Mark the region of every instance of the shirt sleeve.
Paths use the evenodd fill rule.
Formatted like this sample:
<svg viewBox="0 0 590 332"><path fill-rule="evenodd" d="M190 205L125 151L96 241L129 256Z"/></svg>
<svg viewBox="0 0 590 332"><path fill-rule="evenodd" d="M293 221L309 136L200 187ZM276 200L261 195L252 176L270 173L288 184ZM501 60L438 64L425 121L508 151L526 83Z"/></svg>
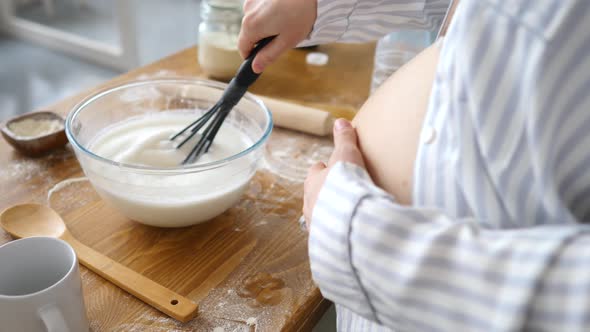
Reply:
<svg viewBox="0 0 590 332"><path fill-rule="evenodd" d="M405 330L481 331L518 330L582 330L590 328L590 227L583 225L543 226L509 230L487 229L475 219L453 219L434 209L407 207L396 204L392 197L374 185L366 171L352 164L338 163L331 170L321 191L312 218L309 243L309 253L313 278L325 297L369 319L394 329Z"/></svg>
<svg viewBox="0 0 590 332"><path fill-rule="evenodd" d="M298 46L306 46L339 41L344 42L363 42L377 39L396 29L436 30L441 24L451 0L414 0L410 1L394 0L318 0L317 18L309 38Z"/></svg>

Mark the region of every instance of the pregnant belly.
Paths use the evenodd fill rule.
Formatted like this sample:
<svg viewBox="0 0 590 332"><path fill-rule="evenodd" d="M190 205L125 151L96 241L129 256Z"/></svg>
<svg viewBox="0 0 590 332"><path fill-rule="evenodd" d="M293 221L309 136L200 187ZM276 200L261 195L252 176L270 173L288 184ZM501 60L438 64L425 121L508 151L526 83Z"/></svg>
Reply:
<svg viewBox="0 0 590 332"><path fill-rule="evenodd" d="M368 170L376 184L393 195L397 201L403 204L411 204L414 166L419 139L423 121L426 111L438 61L439 51L438 46L431 46L423 51L412 60L398 70L367 100L353 120L353 124L356 128L359 138L359 145L364 155Z"/></svg>

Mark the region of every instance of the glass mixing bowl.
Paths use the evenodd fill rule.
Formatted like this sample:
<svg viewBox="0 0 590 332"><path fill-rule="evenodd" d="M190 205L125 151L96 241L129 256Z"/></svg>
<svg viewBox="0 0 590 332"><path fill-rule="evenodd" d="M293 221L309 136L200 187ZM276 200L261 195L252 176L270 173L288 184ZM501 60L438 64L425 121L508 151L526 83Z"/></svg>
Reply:
<svg viewBox="0 0 590 332"><path fill-rule="evenodd" d="M195 119L219 100L227 84L195 79L159 79L127 83L96 93L76 105L66 120L66 133L84 172L101 197L127 217L140 223L161 227L184 227L209 220L224 212L238 201L255 173L263 153L263 147L271 132L273 123L271 113L259 99L247 93L226 118L224 125L232 125L243 133L251 142L245 150L221 160L207 163L160 168L121 163L93 153L91 147L94 138L111 125L131 118L151 114L162 115L166 112L194 112Z"/></svg>

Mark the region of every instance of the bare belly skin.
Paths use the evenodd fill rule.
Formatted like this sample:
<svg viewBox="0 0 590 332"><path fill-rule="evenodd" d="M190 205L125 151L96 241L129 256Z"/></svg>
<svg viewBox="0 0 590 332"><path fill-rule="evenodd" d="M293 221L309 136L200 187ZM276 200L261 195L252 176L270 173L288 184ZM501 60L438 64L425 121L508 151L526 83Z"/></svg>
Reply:
<svg viewBox="0 0 590 332"><path fill-rule="evenodd" d="M353 123L357 130L360 148L363 153L369 173L376 184L394 196L397 202L404 204L412 204L413 173L420 133L426 111L438 61L439 53L439 48L433 45L419 54L411 61L394 73L366 102L354 118Z"/></svg>

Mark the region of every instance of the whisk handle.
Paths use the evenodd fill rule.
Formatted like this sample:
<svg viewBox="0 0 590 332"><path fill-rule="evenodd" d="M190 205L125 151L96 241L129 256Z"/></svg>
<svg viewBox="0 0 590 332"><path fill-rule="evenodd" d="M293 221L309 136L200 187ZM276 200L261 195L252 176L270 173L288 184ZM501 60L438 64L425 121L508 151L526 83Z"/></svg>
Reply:
<svg viewBox="0 0 590 332"><path fill-rule="evenodd" d="M260 74L255 73L252 69L252 63L255 57L262 48L263 48L275 38L275 36L271 36L260 40L240 67L237 72L235 79L237 84L244 87L248 87L256 81Z"/></svg>

